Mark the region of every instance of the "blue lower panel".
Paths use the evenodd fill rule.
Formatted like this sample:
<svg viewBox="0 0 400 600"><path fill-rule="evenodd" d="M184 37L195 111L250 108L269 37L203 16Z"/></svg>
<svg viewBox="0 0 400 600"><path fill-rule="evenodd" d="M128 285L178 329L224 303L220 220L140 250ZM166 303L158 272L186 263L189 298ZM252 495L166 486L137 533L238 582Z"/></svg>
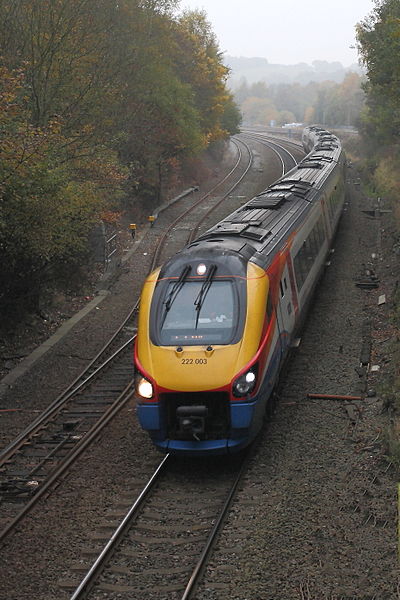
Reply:
<svg viewBox="0 0 400 600"><path fill-rule="evenodd" d="M160 415L159 404L149 404L143 405L139 404L137 407L137 413L140 425L143 429L148 430L157 430L161 429Z"/></svg>
<svg viewBox="0 0 400 600"><path fill-rule="evenodd" d="M231 404L231 425L232 429L245 429L250 427L253 419L256 401L248 403L239 403ZM137 407L137 413L140 424L143 429L150 430L157 430L161 428L159 404L137 405Z"/></svg>
<svg viewBox="0 0 400 600"><path fill-rule="evenodd" d="M155 445L160 449L164 451L183 455L200 456L226 454L238 452L252 441L254 426L253 418L255 411L256 401L249 403L239 403L231 404L231 429L229 438L203 441L187 441L166 439L162 429L159 406L158 404L139 404L137 407L137 413L140 424L143 429L147 430Z"/></svg>
<svg viewBox="0 0 400 600"><path fill-rule="evenodd" d="M246 429L251 426L254 414L255 407L256 401L246 403L231 403L230 411L231 415L231 425L233 429Z"/></svg>
<svg viewBox="0 0 400 600"><path fill-rule="evenodd" d="M235 439L224 439L204 441L189 441L167 440L160 442L156 440L153 440L157 447L173 454L177 454L189 456L195 456L224 455L237 452L249 444L250 439L246 436Z"/></svg>

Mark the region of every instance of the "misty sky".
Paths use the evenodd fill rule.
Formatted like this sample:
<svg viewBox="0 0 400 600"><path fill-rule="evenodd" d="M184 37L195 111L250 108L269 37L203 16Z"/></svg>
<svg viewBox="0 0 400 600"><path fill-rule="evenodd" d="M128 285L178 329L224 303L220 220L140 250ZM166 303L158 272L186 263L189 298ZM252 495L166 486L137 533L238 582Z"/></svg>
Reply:
<svg viewBox="0 0 400 600"><path fill-rule="evenodd" d="M218 39L221 51L232 56L262 57L275 64L295 64L301 62L311 63L315 60L340 61L345 67L358 62L357 50L349 47L355 45L355 25L370 14L375 5L373 0L289 0L181 0L180 9L204 9Z"/></svg>

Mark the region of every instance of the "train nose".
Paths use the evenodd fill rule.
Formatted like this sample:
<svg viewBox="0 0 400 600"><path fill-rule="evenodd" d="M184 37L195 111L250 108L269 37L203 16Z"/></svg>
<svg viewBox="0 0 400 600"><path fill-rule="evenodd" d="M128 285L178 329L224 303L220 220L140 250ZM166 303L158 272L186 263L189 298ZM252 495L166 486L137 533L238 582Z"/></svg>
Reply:
<svg viewBox="0 0 400 600"><path fill-rule="evenodd" d="M181 406L177 407L176 414L179 426L179 433L183 435L190 435L197 440L199 435L204 434L205 430L205 422L208 412L208 407L200 405L199 406L193 405L195 406Z"/></svg>

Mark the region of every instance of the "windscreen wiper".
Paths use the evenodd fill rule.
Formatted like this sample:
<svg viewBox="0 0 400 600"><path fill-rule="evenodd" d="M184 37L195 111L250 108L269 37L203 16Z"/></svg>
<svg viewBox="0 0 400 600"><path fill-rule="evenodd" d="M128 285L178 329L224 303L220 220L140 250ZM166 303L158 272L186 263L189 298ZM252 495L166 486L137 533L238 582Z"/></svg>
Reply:
<svg viewBox="0 0 400 600"><path fill-rule="evenodd" d="M195 329L197 329L198 324L199 320L200 312L205 300L205 298L209 290L215 273L218 267L214 264L211 266L206 279L203 283L201 288L194 302L196 309L197 314L196 315Z"/></svg>
<svg viewBox="0 0 400 600"><path fill-rule="evenodd" d="M161 327L162 327L166 318L167 314L176 298L179 292L183 286L188 275L191 270L191 265L186 265L183 270L178 280L174 284L171 289L166 299L163 303L165 307L164 313L162 318Z"/></svg>

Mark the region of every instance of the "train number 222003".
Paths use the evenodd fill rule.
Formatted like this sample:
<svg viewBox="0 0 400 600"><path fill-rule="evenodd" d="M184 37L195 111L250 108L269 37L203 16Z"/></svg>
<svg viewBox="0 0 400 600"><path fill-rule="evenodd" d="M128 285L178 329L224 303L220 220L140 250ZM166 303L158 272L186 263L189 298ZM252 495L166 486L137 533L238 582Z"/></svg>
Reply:
<svg viewBox="0 0 400 600"><path fill-rule="evenodd" d="M206 365L208 361L207 360L206 358L199 358L195 359L191 358L184 358L182 359L181 360L181 364L184 365Z"/></svg>

